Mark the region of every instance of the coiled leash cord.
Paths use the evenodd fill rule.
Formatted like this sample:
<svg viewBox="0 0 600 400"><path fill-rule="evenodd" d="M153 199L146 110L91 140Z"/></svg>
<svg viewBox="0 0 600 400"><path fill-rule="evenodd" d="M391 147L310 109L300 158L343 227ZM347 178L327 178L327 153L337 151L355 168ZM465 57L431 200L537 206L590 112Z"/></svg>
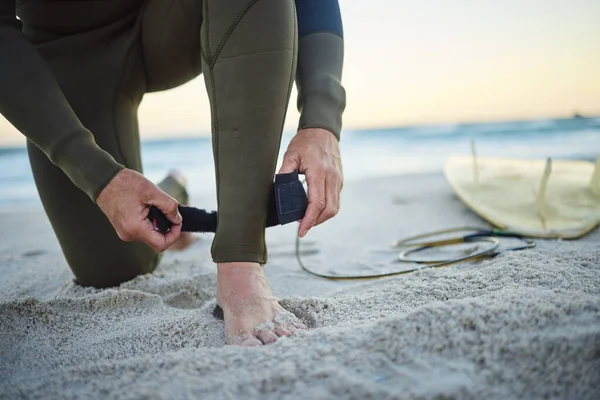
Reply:
<svg viewBox="0 0 600 400"><path fill-rule="evenodd" d="M436 231L425 234L409 237L391 244L392 248L414 247L399 253L397 262L413 263L417 265L413 268L368 275L336 275L317 272L309 269L302 261L300 249L300 238L296 236L295 251L297 260L301 268L310 274L324 278L336 280L365 279L372 279L409 273L426 268L438 268L462 262L473 261L486 257L493 257L505 251L515 251L534 247L536 243L532 240L526 239L521 235L513 232L496 229L491 230L478 227L463 227ZM449 246L466 243L485 243L489 245L483 249L462 257L447 259L428 260L410 259L410 255L435 247ZM507 248L501 251L497 251L501 241L494 236L517 238L522 241L522 245ZM425 241L415 241L421 239L425 239L443 234L459 232L476 231L474 233L448 239Z"/></svg>

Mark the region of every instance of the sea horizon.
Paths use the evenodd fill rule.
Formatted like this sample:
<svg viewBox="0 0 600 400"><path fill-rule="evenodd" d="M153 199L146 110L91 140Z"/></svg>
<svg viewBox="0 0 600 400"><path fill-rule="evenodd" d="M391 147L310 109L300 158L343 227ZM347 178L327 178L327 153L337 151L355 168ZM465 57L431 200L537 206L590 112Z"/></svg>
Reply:
<svg viewBox="0 0 600 400"><path fill-rule="evenodd" d="M401 174L441 172L444 164L451 155L471 155L471 142L475 143L478 155L497 157L575 159L594 162L600 154L600 116L477 123L435 124L366 129L343 130L340 144L345 182ZM151 181L158 182L172 169L179 169L188 177L190 196L215 197L215 182L211 136L187 136L181 137L141 138L143 172ZM0 147L0 209L41 207L31 172L25 146ZM283 133L278 162L279 167L286 147L296 133L288 130Z"/></svg>
<svg viewBox="0 0 600 400"><path fill-rule="evenodd" d="M428 122L403 123L384 126L379 126L347 128L343 129L342 134L357 132L374 132L415 129L448 129L484 125L499 125L515 123L539 123L556 121L583 120L600 120L600 113L596 114L587 114L583 115L576 112L569 116L539 117L519 118L470 120L464 121ZM141 132L140 137L141 142L175 141L193 139L211 139L211 134L210 129L205 129L201 130L184 130L171 133L153 132ZM14 140L14 138L7 140L0 138L0 150L11 149L25 148L26 144L26 136ZM296 133L295 129L287 128L283 130L283 136L289 136ZM16 140L20 140L17 144Z"/></svg>

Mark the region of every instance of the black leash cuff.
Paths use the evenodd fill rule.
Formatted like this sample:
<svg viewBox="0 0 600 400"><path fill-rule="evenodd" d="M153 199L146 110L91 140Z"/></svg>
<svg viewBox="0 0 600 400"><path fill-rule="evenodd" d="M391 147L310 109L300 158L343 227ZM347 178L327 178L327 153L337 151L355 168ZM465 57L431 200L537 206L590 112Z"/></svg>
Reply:
<svg viewBox="0 0 600 400"><path fill-rule="evenodd" d="M271 194L268 209L266 227L281 225L300 220L304 217L308 204L308 198L303 186L298 177L298 170L290 173L276 175ZM188 206L179 205L179 211L182 217L182 232L215 232L217 227L217 211L207 212L206 210ZM151 205L148 217L158 231L162 233L167 233L171 228L172 224L162 212L154 206Z"/></svg>

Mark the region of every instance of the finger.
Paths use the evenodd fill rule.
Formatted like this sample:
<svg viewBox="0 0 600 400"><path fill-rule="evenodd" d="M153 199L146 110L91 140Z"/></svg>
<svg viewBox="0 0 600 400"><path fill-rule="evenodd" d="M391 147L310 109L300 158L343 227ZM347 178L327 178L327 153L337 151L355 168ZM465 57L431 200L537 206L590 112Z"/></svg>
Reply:
<svg viewBox="0 0 600 400"><path fill-rule="evenodd" d="M298 235L303 238L310 229L314 226L317 221L317 219L326 205L325 188L325 179L322 172L318 171L309 173L308 170L306 178L308 189L308 206L305 215L300 224Z"/></svg>
<svg viewBox="0 0 600 400"><path fill-rule="evenodd" d="M153 225L147 220L136 232L135 236L140 240L149 246L157 252L161 252L165 251L168 247L168 243L165 235L155 230ZM176 229L175 226L171 229Z"/></svg>
<svg viewBox="0 0 600 400"><path fill-rule="evenodd" d="M141 240L157 252L161 252L165 251L167 247L165 241L164 235L156 231L152 230L153 231L148 231L144 234L143 234Z"/></svg>
<svg viewBox="0 0 600 400"><path fill-rule="evenodd" d="M152 233L152 237L154 241L154 249L160 252L167 250L172 245L180 238L182 225L180 224L178 225L173 225L170 231L166 233L163 233L156 231L153 226L153 230L158 234L158 236Z"/></svg>
<svg viewBox="0 0 600 400"><path fill-rule="evenodd" d="M161 190L157 188L158 189L152 198L148 203L149 205L153 205L162 211L165 215L172 223L177 225L182 223L182 218L179 212L178 207L178 202L173 198L165 193Z"/></svg>
<svg viewBox="0 0 600 400"><path fill-rule="evenodd" d="M286 153L284 156L282 164L278 172L278 174L286 173L290 173L294 171L299 169L299 164L296 156L290 153Z"/></svg>
<svg viewBox="0 0 600 400"><path fill-rule="evenodd" d="M172 245L180 238L182 225L180 224L178 225L173 225L170 231L164 235L165 237L165 242L166 248L168 248Z"/></svg>
<svg viewBox="0 0 600 400"><path fill-rule="evenodd" d="M325 182L326 184L326 205L317 220L316 225L318 225L334 217L338 213L339 207L340 179L336 171L330 173Z"/></svg>

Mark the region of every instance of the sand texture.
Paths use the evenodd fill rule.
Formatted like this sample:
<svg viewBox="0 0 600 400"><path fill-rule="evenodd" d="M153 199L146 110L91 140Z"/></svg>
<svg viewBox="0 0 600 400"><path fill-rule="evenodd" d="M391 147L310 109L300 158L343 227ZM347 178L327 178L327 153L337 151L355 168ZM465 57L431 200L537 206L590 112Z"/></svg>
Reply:
<svg viewBox="0 0 600 400"><path fill-rule="evenodd" d="M280 302L310 326L310 330L261 348L242 349L225 345L222 322L212 316L216 275L209 254L211 236L203 236L187 252L168 253L156 273L142 276L113 289L101 290L77 287L42 212L2 214L4 228L0 233L0 399L34 398L203 399L600 399L600 233L597 229L578 241L540 240L536 248L520 252L504 253L492 259L374 280L335 281L314 277L299 269L294 257L294 225L269 229L270 256L267 275ZM393 269L396 253L388 247L394 239L431 230L464 225L487 225L455 197L441 174L382 178L345 185L341 214L332 221L310 232L301 244L305 260L316 269L344 271ZM191 199L198 206L202 199Z"/></svg>

